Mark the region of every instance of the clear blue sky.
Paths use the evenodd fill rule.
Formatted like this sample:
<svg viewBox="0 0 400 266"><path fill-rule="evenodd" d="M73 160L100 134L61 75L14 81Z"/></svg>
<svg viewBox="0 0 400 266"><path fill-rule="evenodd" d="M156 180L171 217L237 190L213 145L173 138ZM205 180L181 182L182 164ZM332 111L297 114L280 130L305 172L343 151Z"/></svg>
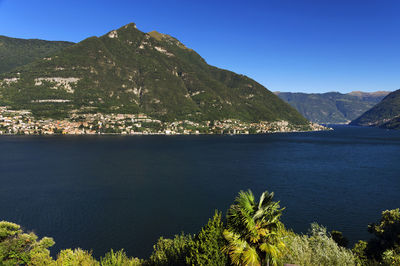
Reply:
<svg viewBox="0 0 400 266"><path fill-rule="evenodd" d="M354 90L372 91L381 90L395 90L400 88L400 0L394 0L268 0L262 1L210 0L130 0L0 0L0 35L23 38L37 38L51 40L65 40L77 42L93 35L99 36L134 21L140 30L147 32L153 30L172 35L200 54L210 64L249 76L273 91L288 91L321 92L333 91L348 92Z"/></svg>

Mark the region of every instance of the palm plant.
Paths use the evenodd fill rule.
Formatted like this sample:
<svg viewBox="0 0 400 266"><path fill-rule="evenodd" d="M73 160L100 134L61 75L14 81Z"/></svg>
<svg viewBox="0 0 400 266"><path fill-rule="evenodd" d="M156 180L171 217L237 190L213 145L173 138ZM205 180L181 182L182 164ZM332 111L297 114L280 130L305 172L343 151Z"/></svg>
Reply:
<svg viewBox="0 0 400 266"><path fill-rule="evenodd" d="M235 200L235 204L230 207L227 214L227 228L223 234L228 243L223 250L229 254L233 264L238 265L268 265L270 264L277 265L280 257L285 246L281 239L280 234L284 226L280 221L280 217L284 208L279 207L279 202L272 202L274 194L267 191L262 194L258 203L256 202L252 192L248 189L247 193L241 190Z"/></svg>

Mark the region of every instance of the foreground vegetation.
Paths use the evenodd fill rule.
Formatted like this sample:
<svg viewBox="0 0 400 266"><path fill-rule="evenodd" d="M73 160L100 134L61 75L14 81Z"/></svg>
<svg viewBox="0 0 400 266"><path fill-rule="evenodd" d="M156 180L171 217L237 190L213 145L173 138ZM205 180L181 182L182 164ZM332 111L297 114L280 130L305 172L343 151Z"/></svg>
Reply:
<svg viewBox="0 0 400 266"><path fill-rule="evenodd" d="M352 250L347 248L348 242L339 231L327 232L326 228L317 224L312 224L308 234L300 235L286 229L280 219L283 209L279 207L279 202L273 202L273 193L264 192L257 202L251 191L241 191L228 211L225 223L220 212L216 211L214 215L202 229L196 235L177 235L172 239L160 238L154 246L154 250L150 257L146 260L128 257L124 250L116 251L112 250L98 260L93 257L92 253L81 249L72 249L61 250L55 258L51 257L49 249L55 243L52 238L45 237L40 239L33 233L25 233L19 225L4 221L0 222L0 265L135 265L280 265L289 263L300 265L400 265L400 209L383 211L380 222L368 225L368 231L375 236L368 241L358 241Z"/></svg>

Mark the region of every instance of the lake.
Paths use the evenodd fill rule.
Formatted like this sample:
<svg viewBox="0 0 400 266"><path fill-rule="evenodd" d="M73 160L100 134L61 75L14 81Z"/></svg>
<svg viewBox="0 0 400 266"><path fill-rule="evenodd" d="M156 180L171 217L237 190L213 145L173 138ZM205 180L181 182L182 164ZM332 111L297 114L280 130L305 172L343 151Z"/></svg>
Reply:
<svg viewBox="0 0 400 266"><path fill-rule="evenodd" d="M182 232L195 233L204 225L217 209L225 213L240 190L250 189L259 197L260 193L266 190L275 192L275 200L280 200L281 206L286 207L282 219L286 226L297 232L307 232L310 224L315 221L331 230L340 230L353 243L359 239L368 239L367 224L379 220L381 211L400 207L400 132L371 128L336 126L334 131L240 136L102 136L0 136L0 219L14 222L41 236L52 236L56 242L53 253L61 249L79 247L93 251L97 257L112 249L125 249L129 255L144 258L149 256L156 241L160 236L169 237Z"/></svg>

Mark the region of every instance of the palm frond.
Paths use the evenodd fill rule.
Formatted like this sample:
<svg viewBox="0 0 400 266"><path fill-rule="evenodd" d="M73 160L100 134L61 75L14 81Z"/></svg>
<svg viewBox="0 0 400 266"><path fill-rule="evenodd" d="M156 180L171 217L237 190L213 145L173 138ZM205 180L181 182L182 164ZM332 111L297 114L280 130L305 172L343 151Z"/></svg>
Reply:
<svg viewBox="0 0 400 266"><path fill-rule="evenodd" d="M253 193L250 191L240 191L235 200L235 204L230 207L227 214L227 220L228 230L224 230L224 236L228 243L224 250L228 253L232 261L236 265L261 265L264 260L276 265L285 247L280 238L280 234L284 225L279 221L284 208L280 208L279 202L272 202L274 194L266 191L260 196L259 202L255 202Z"/></svg>

